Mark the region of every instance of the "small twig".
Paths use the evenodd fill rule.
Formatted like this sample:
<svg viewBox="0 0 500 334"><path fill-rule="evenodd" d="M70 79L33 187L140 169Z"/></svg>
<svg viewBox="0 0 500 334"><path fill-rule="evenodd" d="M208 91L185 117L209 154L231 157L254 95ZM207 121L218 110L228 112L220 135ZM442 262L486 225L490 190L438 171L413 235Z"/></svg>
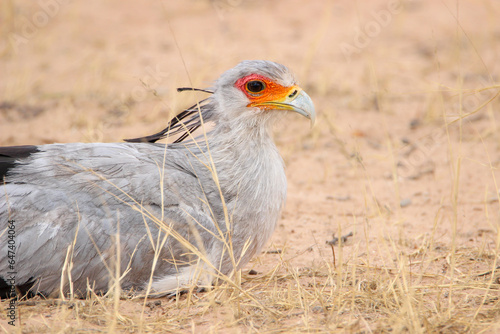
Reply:
<svg viewBox="0 0 500 334"><path fill-rule="evenodd" d="M277 249L275 250L270 250L263 252L266 254L282 254L282 250L281 249Z"/></svg>
<svg viewBox="0 0 500 334"><path fill-rule="evenodd" d="M335 237L335 235L333 235L333 239L331 240L326 241L326 243L332 246L337 245L339 238ZM348 238L353 236L353 232L351 232L345 235L340 237L342 244L346 242Z"/></svg>
<svg viewBox="0 0 500 334"><path fill-rule="evenodd" d="M329 244L331 246L333 259L334 268L336 269L336 259L335 254L334 247L333 243L329 243L327 240L327 244Z"/></svg>
<svg viewBox="0 0 500 334"><path fill-rule="evenodd" d="M338 243L339 239L340 238L335 237L335 234L333 234L333 239L331 240L327 240L326 243L327 244L331 246L332 251L334 268L336 268L336 260L334 246ZM344 244L347 240L349 237L353 236L353 232L351 230L351 232L345 235L340 237L341 243Z"/></svg>
<svg viewBox="0 0 500 334"><path fill-rule="evenodd" d="M492 270L485 272L477 275L477 277L480 277L489 275L493 273L493 270ZM500 266L497 266L495 269L495 270L500 269Z"/></svg>

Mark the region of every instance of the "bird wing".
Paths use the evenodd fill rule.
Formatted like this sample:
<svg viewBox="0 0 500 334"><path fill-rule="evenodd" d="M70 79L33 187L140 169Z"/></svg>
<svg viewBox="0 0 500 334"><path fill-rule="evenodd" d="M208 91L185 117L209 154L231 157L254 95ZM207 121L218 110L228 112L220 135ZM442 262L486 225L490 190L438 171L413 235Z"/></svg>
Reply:
<svg viewBox="0 0 500 334"><path fill-rule="evenodd" d="M202 240L201 248L213 245L212 234L217 230L214 225L213 212L206 202L213 202L214 187L210 187L208 172L199 158L200 151L194 153L183 146L175 145L171 149L159 144L134 143L104 144L87 144L75 143L0 149L0 170L4 171L5 182L0 188L0 222L12 221L15 227L16 245L16 279L18 285L36 280L38 290L49 294L58 291L65 263L72 262L71 278L74 290L84 293L89 279L95 290L107 290L108 278L119 258L121 273L129 271L122 281L123 288L138 286L149 280L155 252L160 259L153 276L160 277L178 272L179 268L193 263L193 252L174 237L168 235L171 226L183 240ZM1 261L0 266L0 276L9 271L6 261ZM1 231L1 244L6 245L7 232ZM118 247L117 235L118 229L120 238Z"/></svg>

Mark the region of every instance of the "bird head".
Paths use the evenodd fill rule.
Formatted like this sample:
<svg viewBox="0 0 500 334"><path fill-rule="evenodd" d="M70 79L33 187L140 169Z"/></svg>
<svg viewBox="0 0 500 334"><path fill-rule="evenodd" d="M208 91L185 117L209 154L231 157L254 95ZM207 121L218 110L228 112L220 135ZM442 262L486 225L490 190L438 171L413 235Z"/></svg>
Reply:
<svg viewBox="0 0 500 334"><path fill-rule="evenodd" d="M219 111L224 114L217 115L224 119L264 118L269 119L275 115L274 111L289 111L296 112L309 119L313 125L315 121L315 110L311 98L298 85L294 75L288 68L275 62L260 60L242 61L235 67L222 74L215 84L213 97L220 107Z"/></svg>
<svg viewBox="0 0 500 334"><path fill-rule="evenodd" d="M125 140L129 142L153 142L171 135L182 135L174 142L180 142L189 137L191 133L201 126L203 117L203 122L211 121L222 126L227 126L233 128L236 124L239 128L248 126L253 128L256 124L262 124L280 114L278 111L289 111L296 112L310 120L312 126L315 121L315 110L312 100L298 85L294 75L288 68L275 62L260 60L243 61L233 68L223 73L216 82L212 90L208 90L193 88L178 88L178 91L194 90L213 94L212 96L183 111L172 119L168 124L166 128L159 132L149 136Z"/></svg>

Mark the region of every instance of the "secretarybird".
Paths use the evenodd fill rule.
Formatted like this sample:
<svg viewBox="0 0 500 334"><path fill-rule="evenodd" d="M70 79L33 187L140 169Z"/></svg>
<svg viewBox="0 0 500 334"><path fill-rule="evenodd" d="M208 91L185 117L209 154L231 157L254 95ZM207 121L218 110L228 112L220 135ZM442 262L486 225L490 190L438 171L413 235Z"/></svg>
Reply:
<svg viewBox="0 0 500 334"><path fill-rule="evenodd" d="M151 136L128 140L124 143L79 143L0 147L0 236L0 291L4 298L16 290L18 294L56 296L60 293L83 297L90 290L104 294L118 279L122 288L136 292L173 293L192 285L209 286L217 279L245 265L263 246L275 229L286 195L287 182L282 159L270 135L271 125L289 111L300 113L314 123L315 111L311 98L298 86L294 76L287 67L270 61L244 61L222 74L210 90L201 90L212 95L173 118L165 129ZM192 132L207 122L213 123L212 129L194 139ZM168 144L154 143L169 136L177 136L175 142Z"/></svg>

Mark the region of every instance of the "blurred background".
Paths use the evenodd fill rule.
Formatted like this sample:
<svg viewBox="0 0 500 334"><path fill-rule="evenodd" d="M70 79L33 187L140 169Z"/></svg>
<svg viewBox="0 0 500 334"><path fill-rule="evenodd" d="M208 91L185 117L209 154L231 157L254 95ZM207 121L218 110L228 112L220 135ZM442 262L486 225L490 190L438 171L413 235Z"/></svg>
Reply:
<svg viewBox="0 0 500 334"><path fill-rule="evenodd" d="M188 93L178 95L174 89L179 86L207 87L224 71L244 59L269 59L285 64L295 71L304 87L316 101L321 121L327 113L331 119L349 117L353 112L377 109L408 119L432 117L439 113L439 91L467 88L475 89L491 85L498 71L500 27L497 20L500 9L498 1L468 1L380 0L367 2L351 1L262 1L226 0L153 1L145 4L132 1L81 1L59 0L20 1L3 0L0 9L0 141L1 145L79 141L113 141L154 131L166 123L170 113L175 113L198 97ZM478 104L471 98L469 103Z"/></svg>

